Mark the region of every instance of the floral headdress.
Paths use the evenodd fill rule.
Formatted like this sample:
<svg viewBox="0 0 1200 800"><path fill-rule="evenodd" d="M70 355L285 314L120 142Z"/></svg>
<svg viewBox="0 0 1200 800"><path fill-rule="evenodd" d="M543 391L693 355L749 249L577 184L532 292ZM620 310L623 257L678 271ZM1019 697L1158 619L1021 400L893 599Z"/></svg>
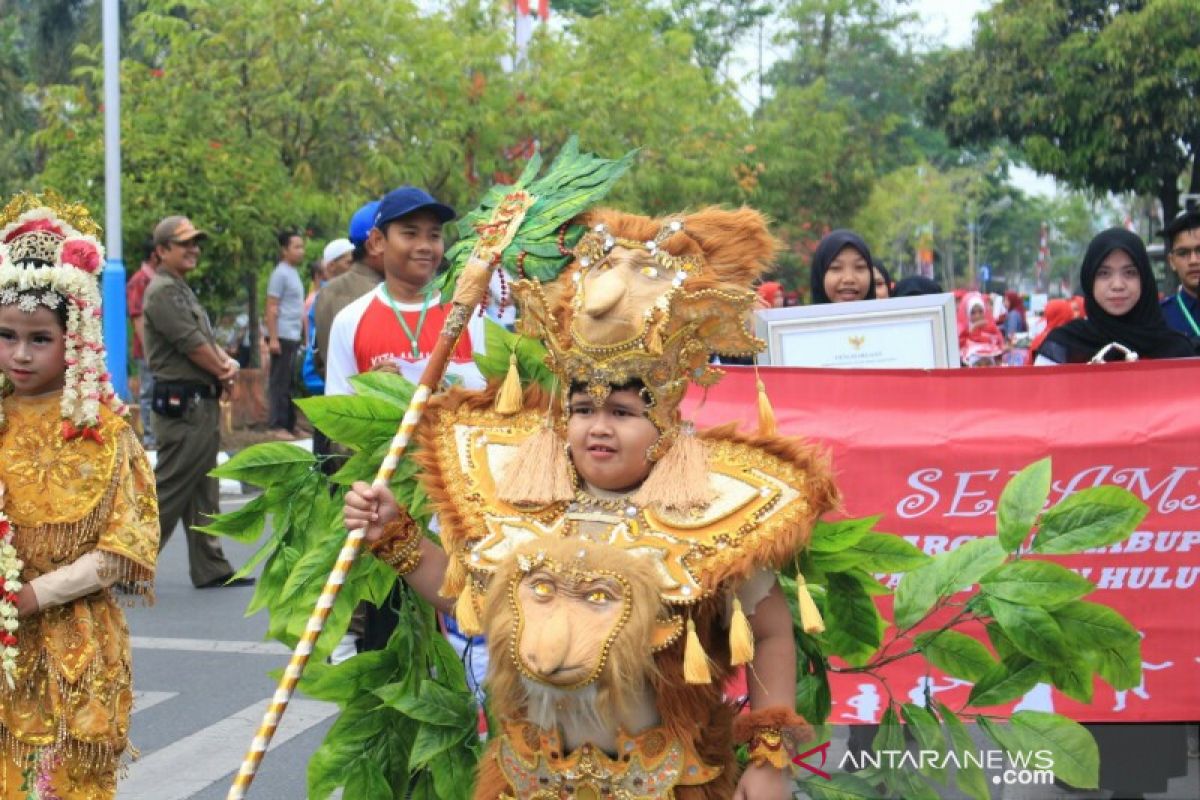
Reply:
<svg viewBox="0 0 1200 800"><path fill-rule="evenodd" d="M66 366L61 404L64 438L83 436L97 440L101 404L107 405L114 413L124 414L127 408L115 392L105 365L99 275L104 259L103 248L97 238L101 231L82 205L70 204L50 191L43 195L18 194L0 213L0 304L15 304L24 311L33 312L39 305L56 310L66 302L65 362ZM5 376L0 375L0 395L13 390ZM0 406L0 426L5 421Z"/></svg>
<svg viewBox="0 0 1200 800"><path fill-rule="evenodd" d="M634 501L673 509L703 506L711 499L700 446L678 411L690 382L710 387L723 373L709 364L713 355L752 356L766 347L748 328L756 294L750 287L769 266L777 247L762 215L748 207L736 210L710 209L658 219L607 210L592 211L586 218L588 229L574 248L572 265L550 283L531 279L517 281L512 289L522 312L519 324L523 332L546 343L548 366L558 379L558 401L565 410L572 386L582 386L601 404L613 387L639 381L647 402L647 416L661 434L647 456L658 463ZM522 505L566 496L565 483L540 471L519 470L501 489L504 498ZM561 486L565 491L546 494L549 486Z"/></svg>

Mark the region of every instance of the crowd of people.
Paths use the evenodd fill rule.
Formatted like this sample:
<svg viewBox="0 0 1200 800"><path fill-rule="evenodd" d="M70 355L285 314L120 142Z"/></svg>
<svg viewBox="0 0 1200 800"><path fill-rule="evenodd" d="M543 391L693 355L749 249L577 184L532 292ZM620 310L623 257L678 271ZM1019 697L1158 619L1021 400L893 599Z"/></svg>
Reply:
<svg viewBox="0 0 1200 800"><path fill-rule="evenodd" d="M1077 278L1080 295L1048 299L1039 317L1031 314L1021 293L1007 289L999 299L974 289L955 289L960 359L963 366L1018 366L1090 362L1107 346L1100 359L1190 357L1200 353L1200 312L1196 311L1200 286L1200 209L1185 209L1161 230L1168 266L1178 279L1178 290L1164 297L1160 294L1146 245L1136 234L1122 228L1104 230L1090 241ZM943 293L943 288L929 277L909 276L895 282L884 265L873 257L864 239L850 230L834 230L820 240L811 260L809 293L813 304L852 302ZM760 310L800 304L796 291L788 291L777 281L766 281L758 286Z"/></svg>
<svg viewBox="0 0 1200 800"><path fill-rule="evenodd" d="M774 572L802 546L817 515L835 505L836 489L816 453L764 427L754 440L729 432L704 434L712 458L724 458L722 486L741 481L756 498L773 496L761 473L804 489L804 496L753 510L738 530L770 529L789 544L765 550L748 538L706 548L730 548L712 568L684 547L649 570L636 550L604 549L629 524L673 543L693 536L671 520L709 513L713 529L724 529L697 439L679 416L680 384L703 374L709 355L743 355L751 339L738 325L713 327L703 349L683 348L681 320L709 312L738 320L753 308L780 307L798 299L775 281L762 281L774 244L756 212L710 210L658 220L600 211L573 252L577 297L550 308L540 290L518 290L553 357L563 418L557 423L538 393L514 400L486 383L471 358L484 347L483 315L471 314L421 435L447 551L425 538L387 490L357 483L346 497L346 525L365 529L371 550L444 613L447 636L464 653L487 631L492 660L558 692L602 676L610 644L645 666L644 684L613 708L622 725L659 732L675 742L710 796L787 797L778 756L780 737L804 725L791 709L795 658L788 610ZM196 529L217 512L218 400L237 383L243 339L222 346L187 277L197 268L207 234L184 215L166 216L152 230L146 262L129 278L128 295L145 430L140 443L104 369L97 276L103 256L86 210L23 197L6 207L0 238L0 571L4 577L0 722L0 786L68 787L111 798L128 731L131 679L128 636L115 595L149 595L158 553L183 523L192 583L198 588L246 585L214 538ZM455 303L432 287L445 258L444 228L458 214L419 187L403 186L361 206L309 270L309 290L299 275L308 244L299 232L283 231L267 290L262 341L269 355L269 428L282 439L298 435L292 392L299 374L310 392L353 394L356 375L383 368L415 380L423 371ZM1079 271L1080 304L1064 299L1047 302L1041 331L1033 330L1022 297L1007 292L999 321L985 295L964 291L958 301L961 347L968 366L1007 353L1025 336L1034 365L1195 356L1200 338L1200 210L1187 210L1164 228L1168 263L1179 279L1179 291L1161 300L1145 244L1124 228L1103 231L1090 242ZM503 607L557 630L562 620L537 610L558 585L615 625L590 678L537 663L538 643L503 649ZM858 302L942 292L935 282L914 276L895 282L859 235L838 229L821 239L812 259L812 303ZM438 431L476 425L488 447L515 436L508 447L540 453L536 462L494 453L480 460L436 448ZM395 620L378 608L363 607L333 661L385 644ZM740 663L755 665L749 712L735 727L713 685ZM514 531L578 525L579 542L556 555L529 548ZM661 613L641 614L637 637L618 637L619 599L642 593L645 580ZM559 716L548 706L571 747L593 741L616 745L605 721ZM508 788L514 779L496 770L515 740L506 733L492 743L479 779ZM545 739L532 750L564 789L573 786L553 741ZM510 289L497 272L488 293L492 317L511 323ZM727 768L734 728L752 756L741 778ZM331 470L341 455L336 444L317 434L312 446ZM504 699L515 731L538 721ZM515 586L508 603L489 588L501 574ZM683 737L680 720L696 713L707 722ZM822 624L800 600L806 630ZM703 275L709 283L694 293L685 281ZM462 523L473 513L486 522L477 530ZM650 745L640 736L626 740L634 750ZM142 443L157 450L152 469Z"/></svg>

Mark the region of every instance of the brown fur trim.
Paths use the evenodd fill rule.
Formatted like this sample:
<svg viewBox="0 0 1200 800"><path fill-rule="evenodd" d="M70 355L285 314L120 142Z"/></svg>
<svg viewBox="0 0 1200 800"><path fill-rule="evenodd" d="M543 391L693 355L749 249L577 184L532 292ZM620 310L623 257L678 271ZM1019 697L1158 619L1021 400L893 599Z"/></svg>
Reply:
<svg viewBox="0 0 1200 800"><path fill-rule="evenodd" d="M493 735L485 751L478 764L473 800L497 800L503 795L513 791L499 766L499 753L501 742L501 735Z"/></svg>
<svg viewBox="0 0 1200 800"><path fill-rule="evenodd" d="M777 569L788 563L809 541L813 525L819 517L840 507L840 496L833 479L829 456L824 449L796 437L747 434L738 431L738 423L732 422L697 433L701 439L712 442L725 441L747 445L777 458L801 470L807 476L803 486L793 486L804 495L805 504L795 504L794 509L778 512L793 514L793 519L785 534L769 538L752 534L747 538L744 558L717 562L704 575L705 585L716 586L728 580L745 578L758 568L766 566Z"/></svg>
<svg viewBox="0 0 1200 800"><path fill-rule="evenodd" d="M413 457L421 468L421 481L439 518L443 548L448 552L455 552L467 537L463 520L447 487L448 467L439 461L435 438L441 426L440 419L442 414L463 407L473 410L491 410L500 387L500 381L492 381L486 390L470 390L457 387L432 398L414 435L419 448ZM523 396L525 409L545 409L549 400L547 394L535 384L526 389Z"/></svg>
<svg viewBox="0 0 1200 800"><path fill-rule="evenodd" d="M748 742L758 730L772 728L790 732L802 741L812 737L812 732L807 722L793 710L783 706L773 706L738 715L734 723L734 741L739 744Z"/></svg>
<svg viewBox="0 0 1200 800"><path fill-rule="evenodd" d="M706 764L722 767L722 772L714 780L695 789L695 793L685 792L683 786L676 789L676 797L700 800L727 799L733 795L738 775L732 739L733 706L723 698L724 685L730 673L728 638L723 626L724 597L717 597L696 605L691 609L701 643L712 660L710 666L713 680L712 684L686 684L683 674L683 638L656 656L659 675L654 682L657 708L663 724L677 737L693 742L697 755Z"/></svg>

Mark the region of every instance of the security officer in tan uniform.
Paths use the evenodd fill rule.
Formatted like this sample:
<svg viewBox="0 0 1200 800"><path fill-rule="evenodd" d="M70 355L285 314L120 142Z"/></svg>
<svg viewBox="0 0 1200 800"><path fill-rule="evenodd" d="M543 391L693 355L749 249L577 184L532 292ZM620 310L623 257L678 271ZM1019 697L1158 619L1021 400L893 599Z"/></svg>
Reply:
<svg viewBox="0 0 1200 800"><path fill-rule="evenodd" d="M181 519L185 525L191 580L197 588L253 584L252 577L231 581L234 571L216 538L194 529L219 511L219 483L207 473L215 468L219 445L219 398L222 388L231 389L240 365L218 348L208 316L184 278L197 266L201 242L207 235L182 216L169 216L157 225L152 236L161 267L147 288L144 297L145 351L155 384L152 406L158 449L155 469L160 519L160 552Z"/></svg>

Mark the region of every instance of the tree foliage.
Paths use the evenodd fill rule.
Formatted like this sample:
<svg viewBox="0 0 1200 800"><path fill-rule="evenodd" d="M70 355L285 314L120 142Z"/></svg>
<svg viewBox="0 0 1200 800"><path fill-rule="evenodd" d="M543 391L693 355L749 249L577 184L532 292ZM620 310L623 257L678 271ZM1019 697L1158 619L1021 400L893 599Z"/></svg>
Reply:
<svg viewBox="0 0 1200 800"><path fill-rule="evenodd" d="M1200 35L1194 0L1034 0L1003 0L981 16L972 45L948 57L929 95L929 119L943 126L954 142L979 144L1003 137L1017 144L1032 167L1054 175L1076 187L1088 187L1101 192L1138 192L1158 196L1168 219L1176 212L1180 189L1200 192L1200 93Z"/></svg>
<svg viewBox="0 0 1200 800"><path fill-rule="evenodd" d="M1006 720L992 707L1011 703L1042 681L1080 702L1090 703L1096 677L1119 690L1135 686L1140 678L1140 637L1130 622L1107 606L1084 599L1096 588L1091 581L1045 557L1050 554L1072 554L1127 538L1147 513L1146 506L1125 489L1113 486L1090 487L1046 509L1051 483L1051 463L1047 457L1021 470L1004 488L998 506L996 535L984 536L930 558L898 537L873 531L874 519L819 523L800 567L825 616L827 631L812 639L796 633L799 654L797 704L805 718L822 725L830 714L829 672L862 675L877 680L887 701L875 750L904 750L902 727L910 729L921 749L935 751L939 758L915 771L887 763L827 781L805 781L813 797L880 796L877 785L885 786L887 798L937 797L939 787L951 786L944 765L949 754L957 753L954 785L968 796L984 800L991 796L981 770L964 763L962 752L974 749L963 720L975 721L990 739L1011 753L1049 750L1056 779L1080 788L1097 787L1100 755L1088 730L1063 715L1024 711ZM944 674L974 684L966 703L955 709L929 698L926 708L897 700L883 671L887 664L919 657ZM878 610L873 597L889 593L872 575L904 572L894 592L890 619Z"/></svg>

